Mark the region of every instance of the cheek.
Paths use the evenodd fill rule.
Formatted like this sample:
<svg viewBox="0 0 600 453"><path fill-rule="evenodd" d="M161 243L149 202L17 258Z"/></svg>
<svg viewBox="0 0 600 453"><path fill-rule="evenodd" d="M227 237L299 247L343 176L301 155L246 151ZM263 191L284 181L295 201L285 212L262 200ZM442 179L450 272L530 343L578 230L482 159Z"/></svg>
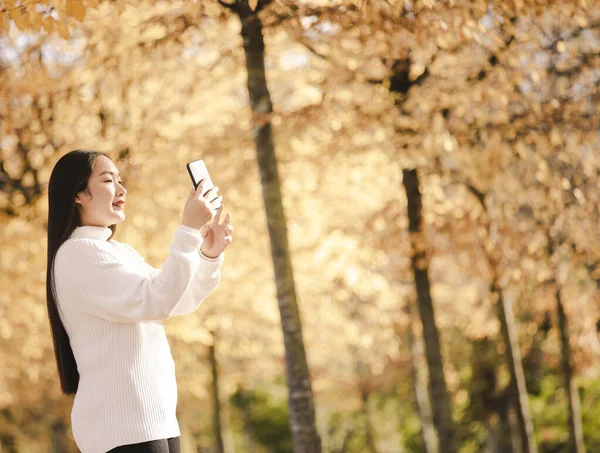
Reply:
<svg viewBox="0 0 600 453"><path fill-rule="evenodd" d="M103 194L103 198L104 202L105 202L112 205L112 203L115 197L115 189L113 185L107 184L107 187Z"/></svg>
<svg viewBox="0 0 600 453"><path fill-rule="evenodd" d="M102 186L96 188L94 195L93 200L96 204L101 205L112 204L112 200L114 199L114 187L110 184L107 183Z"/></svg>

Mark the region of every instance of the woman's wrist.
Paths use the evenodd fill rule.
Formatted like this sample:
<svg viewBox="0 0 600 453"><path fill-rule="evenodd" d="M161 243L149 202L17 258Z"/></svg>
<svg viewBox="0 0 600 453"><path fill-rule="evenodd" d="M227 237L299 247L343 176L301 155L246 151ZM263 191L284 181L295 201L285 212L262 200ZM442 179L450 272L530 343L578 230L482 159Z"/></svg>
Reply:
<svg viewBox="0 0 600 453"><path fill-rule="evenodd" d="M215 257L207 256L209 255L205 254L201 249L200 252L201 256L210 261L218 261L221 255L222 254L220 254Z"/></svg>
<svg viewBox="0 0 600 453"><path fill-rule="evenodd" d="M182 223L181 225L180 223L180 228L186 231L199 234L200 232L201 231L197 229Z"/></svg>

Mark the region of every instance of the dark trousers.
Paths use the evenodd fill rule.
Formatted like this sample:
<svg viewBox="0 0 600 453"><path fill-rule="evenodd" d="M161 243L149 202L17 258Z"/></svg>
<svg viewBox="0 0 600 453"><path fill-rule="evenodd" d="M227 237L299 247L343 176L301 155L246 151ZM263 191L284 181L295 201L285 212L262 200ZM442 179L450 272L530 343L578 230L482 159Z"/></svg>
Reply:
<svg viewBox="0 0 600 453"><path fill-rule="evenodd" d="M174 438L155 440L147 442L126 445L120 446L110 450L108 453L180 453L180 440L179 436Z"/></svg>

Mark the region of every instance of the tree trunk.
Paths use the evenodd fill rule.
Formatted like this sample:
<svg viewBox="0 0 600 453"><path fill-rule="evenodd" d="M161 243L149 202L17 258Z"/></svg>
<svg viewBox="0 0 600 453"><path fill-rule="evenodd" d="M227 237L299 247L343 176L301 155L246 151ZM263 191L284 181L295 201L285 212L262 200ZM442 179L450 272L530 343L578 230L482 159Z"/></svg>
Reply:
<svg viewBox="0 0 600 453"><path fill-rule="evenodd" d="M212 377L211 388L211 396L213 408L213 422L214 444L216 453L224 453L224 445L222 433L221 412L221 408L219 394L219 374L215 346L216 339L213 334L213 342L209 347L209 359L211 366L211 373Z"/></svg>
<svg viewBox="0 0 600 453"><path fill-rule="evenodd" d="M286 222L283 205L271 124L272 104L266 82L264 60L264 42L262 32L262 24L256 10L252 11L247 0L239 0L228 6L240 17L248 78L247 84L251 107L253 135L256 147L272 254L276 284L278 302L282 325L285 349L290 423L295 453L320 453L321 443L316 427L312 388L308 365L302 337L301 320L298 307L288 242ZM267 2L260 2L258 9Z"/></svg>
<svg viewBox="0 0 600 453"><path fill-rule="evenodd" d="M500 406L497 412L488 416L486 420L487 435L484 453L511 453L515 451L514 448L513 435L509 418L509 413L510 405L507 403ZM518 442L515 443L518 447Z"/></svg>
<svg viewBox="0 0 600 453"><path fill-rule="evenodd" d="M508 415L513 392L510 385L499 394L498 389L498 355L496 342L489 338L474 339L472 343L473 349L471 367L470 402L471 416L474 420L480 420L484 422L487 430L487 435L484 453L513 453L510 431L510 421Z"/></svg>
<svg viewBox="0 0 600 453"><path fill-rule="evenodd" d="M359 383L359 387L361 402L361 411L364 419L365 439L365 453L377 453L374 437L373 427L371 423L369 407L368 405L370 394L368 387L368 377L365 365L360 358L357 351L354 352L357 358L356 367L356 373Z"/></svg>
<svg viewBox="0 0 600 453"><path fill-rule="evenodd" d="M523 453L537 453L537 449L524 371L518 342L517 331L512 308L512 303L507 300L499 283L499 262L497 258L498 248L496 242L492 236L497 235L497 228L492 228L492 216L493 210L488 209L488 198L486 193L480 191L466 180L465 187L474 195L481 205L486 215L485 225L488 244L484 245L486 252L486 257L492 277L490 285L490 293L496 305L501 326L501 333L506 349L508 365L511 377L511 382L516 394L513 400Z"/></svg>
<svg viewBox="0 0 600 453"><path fill-rule="evenodd" d="M424 346L421 336L416 335L414 331L413 320L415 318L413 311L409 306L408 311L410 322L408 333L409 346L411 350L412 362L412 374L415 390L416 400L422 427L421 432L424 445L424 453L438 453L439 451L435 428L432 417L431 400L430 402L427 386L426 362L424 358Z"/></svg>
<svg viewBox="0 0 600 453"><path fill-rule="evenodd" d="M71 442L68 435L69 431L69 426L63 419L58 419L52 423L50 427L50 434L51 438L50 443L50 451L53 453L64 453L75 450ZM0 447L0 453L2 450Z"/></svg>
<svg viewBox="0 0 600 453"><path fill-rule="evenodd" d="M413 170L403 170L403 183L406 191L408 206L409 229L412 252L411 257L417 296L417 304L422 325L425 348L425 352L429 373L429 382L433 414L433 421L438 434L440 453L457 453L457 449L453 424L450 399L445 381L439 336L435 322L434 311L430 290L430 284L428 274L429 263L426 251L426 242L422 224L422 204L417 171Z"/></svg>
<svg viewBox="0 0 600 453"><path fill-rule="evenodd" d="M579 392L574 380L571 357L571 351L569 337L568 320L564 308L558 283L555 280L556 286L556 298L561 347L561 365L563 374L564 384L568 399L569 409L569 416L568 420L569 428L569 437L570 451L573 453L585 453L586 449L584 443Z"/></svg>
<svg viewBox="0 0 600 453"><path fill-rule="evenodd" d="M520 429L516 420L516 411L513 404L512 406L507 406L507 409L505 413L508 429L508 433L511 445L512 451L522 453L521 441L522 437L520 431Z"/></svg>
<svg viewBox="0 0 600 453"><path fill-rule="evenodd" d="M510 371L512 384L515 388L517 394L514 400L516 414L521 440L521 446L524 453L537 453L534 431L524 373L512 307L512 303L506 299L497 279L497 268L492 269L493 277L490 289L491 293L496 299L498 314L501 324L501 329L503 340L506 346L507 359Z"/></svg>

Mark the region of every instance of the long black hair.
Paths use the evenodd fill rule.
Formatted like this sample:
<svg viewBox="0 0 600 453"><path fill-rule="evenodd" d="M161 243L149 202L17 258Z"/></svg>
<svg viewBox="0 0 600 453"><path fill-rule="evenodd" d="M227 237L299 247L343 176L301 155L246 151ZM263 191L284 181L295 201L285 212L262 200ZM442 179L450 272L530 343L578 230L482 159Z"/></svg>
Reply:
<svg viewBox="0 0 600 453"><path fill-rule="evenodd" d="M68 335L60 318L57 303L53 270L55 257L59 248L69 237L75 228L82 225L81 216L74 198L79 192L88 190L88 182L93 170L96 158L101 155L111 158L104 153L92 150L74 150L61 157L54 166L50 178L48 192L48 236L46 290L48 313L61 387L64 394L69 395L76 393L79 381L79 374ZM111 238L116 229L116 225L111 225L112 232Z"/></svg>

